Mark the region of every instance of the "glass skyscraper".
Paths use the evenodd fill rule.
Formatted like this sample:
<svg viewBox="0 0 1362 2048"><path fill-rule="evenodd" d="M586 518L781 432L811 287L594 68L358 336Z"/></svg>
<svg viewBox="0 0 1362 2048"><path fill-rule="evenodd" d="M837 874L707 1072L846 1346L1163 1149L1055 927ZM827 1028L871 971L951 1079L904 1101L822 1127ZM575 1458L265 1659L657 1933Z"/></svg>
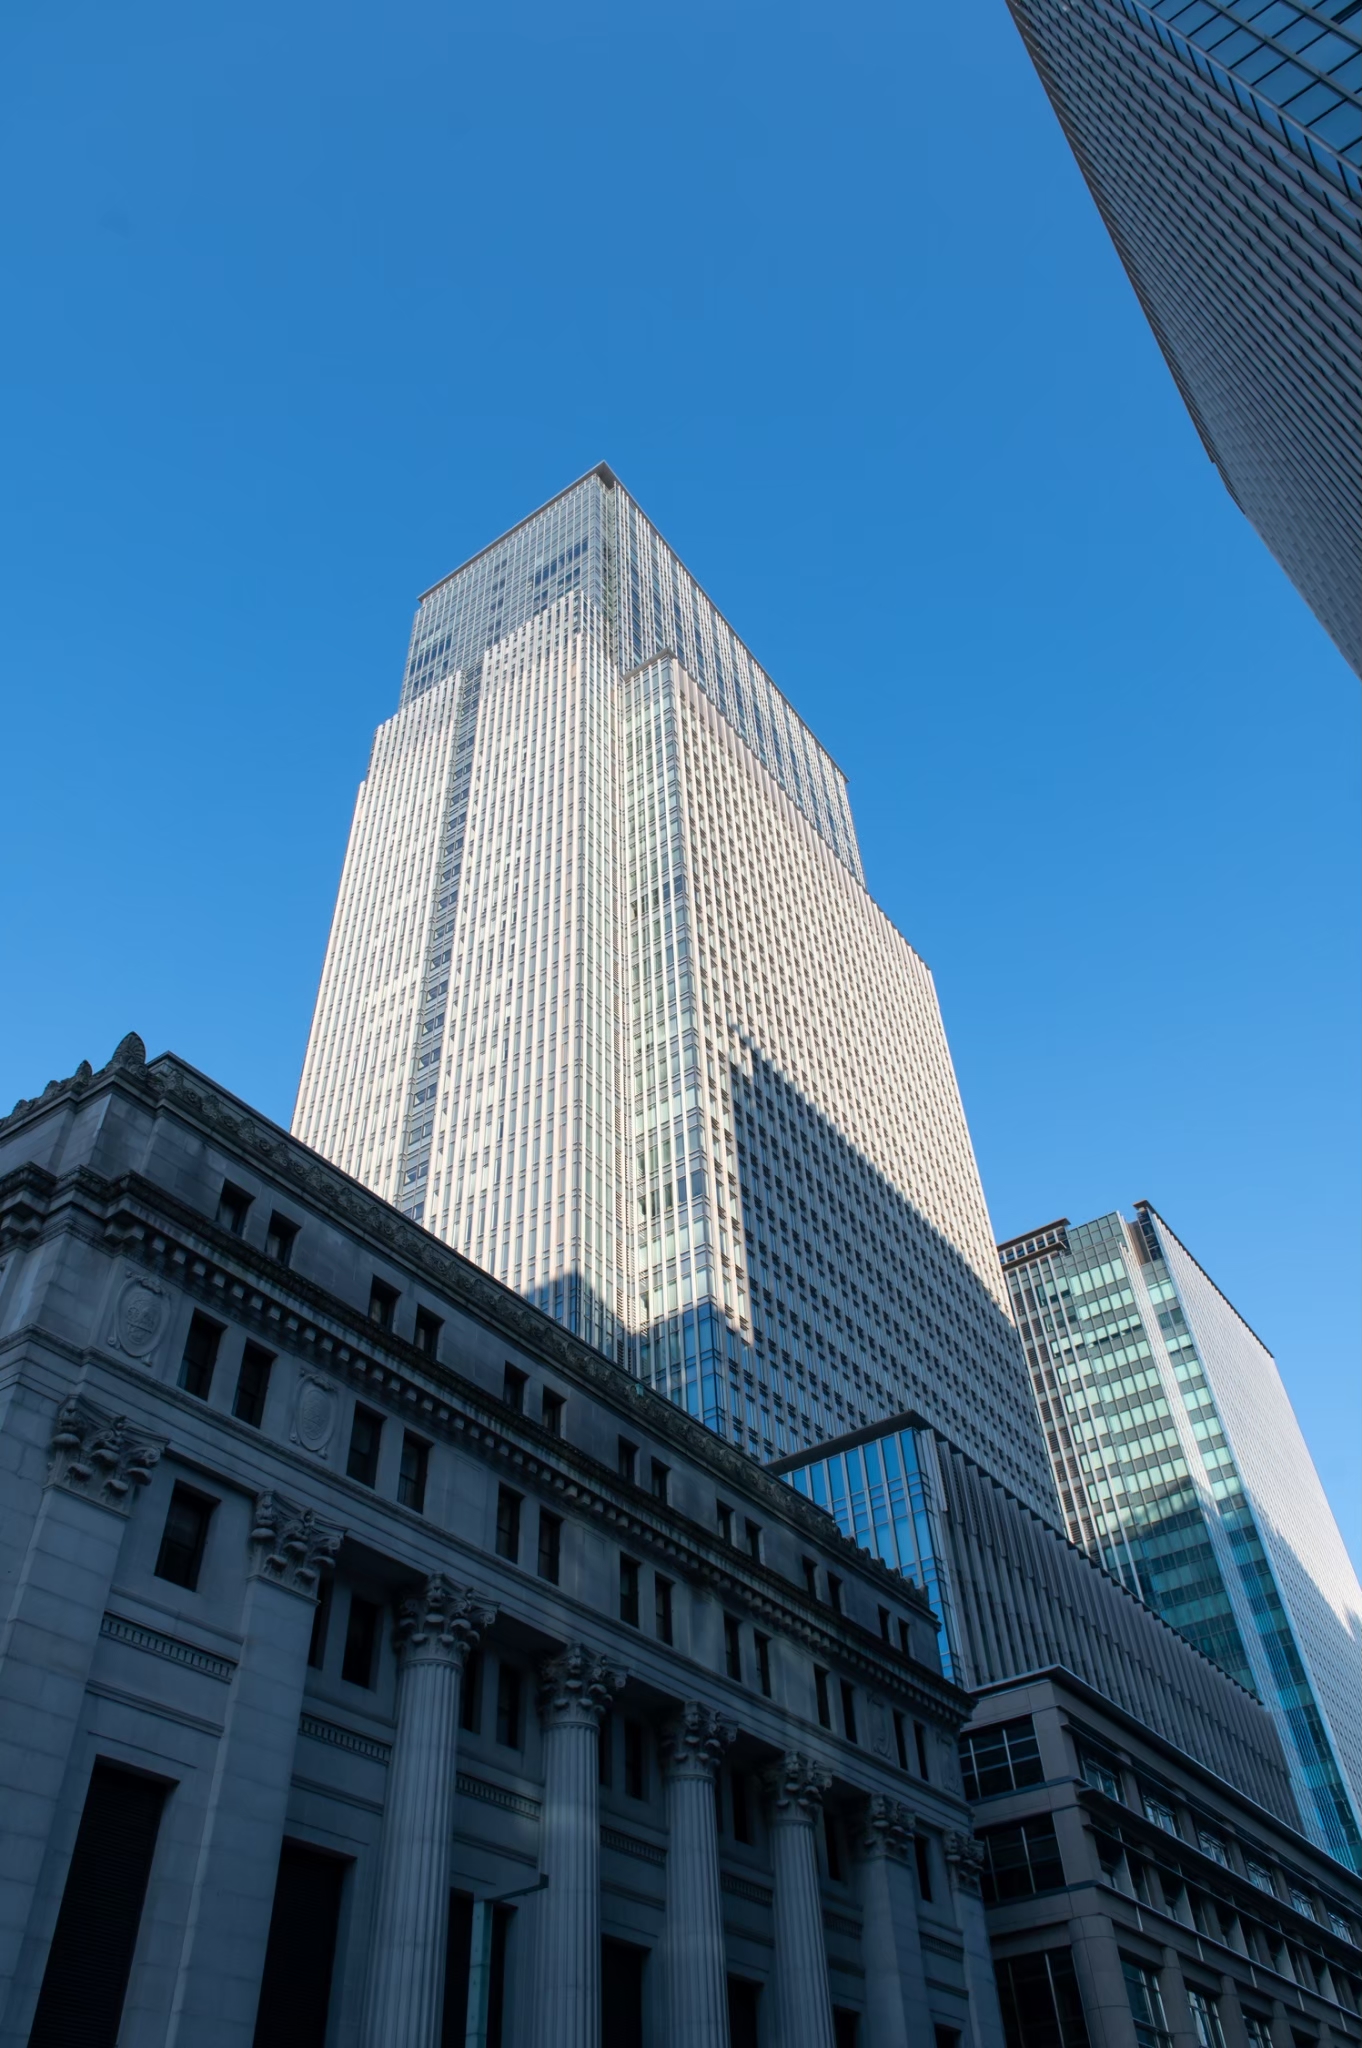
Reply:
<svg viewBox="0 0 1362 2048"><path fill-rule="evenodd" d="M1070 1538L1265 1703L1278 1724L1302 1815L1314 1839L1341 1860L1362 1868L1362 1593L1271 1354L1152 1207L1141 1202L1132 1222L1115 1213L1075 1227L1063 1219L1000 1247Z"/></svg>
<svg viewBox="0 0 1362 2048"><path fill-rule="evenodd" d="M1362 6L1352 0L1008 0L1015 20L1204 444L1228 489L1353 667L1362 673L1362 170Z"/></svg>
<svg viewBox="0 0 1362 2048"><path fill-rule="evenodd" d="M1019 1496L1053 1516L1053 1489L929 970L866 892L843 775L617 480L596 469L420 598L398 711L378 731L357 805L293 1123L295 1134L748 1452L774 1458L912 1406L961 1443Z"/></svg>

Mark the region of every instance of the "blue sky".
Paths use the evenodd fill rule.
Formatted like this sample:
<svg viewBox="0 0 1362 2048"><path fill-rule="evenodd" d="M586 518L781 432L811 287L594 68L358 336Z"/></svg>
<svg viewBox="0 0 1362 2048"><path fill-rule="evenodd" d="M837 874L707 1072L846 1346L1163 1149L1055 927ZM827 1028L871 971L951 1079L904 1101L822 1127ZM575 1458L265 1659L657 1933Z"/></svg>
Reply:
<svg viewBox="0 0 1362 2048"><path fill-rule="evenodd" d="M288 1120L352 802L373 726L393 708L418 591L599 459L611 462L847 771L872 890L934 968L998 1234L1151 1198L1275 1351L1348 1539L1357 1551L1357 685L1207 464L1000 0L968 7L580 6L550 17L529 6L48 7L18 0L0 66L1 249L10 313L0 329L5 815L0 1091L8 1103L137 1029Z"/></svg>

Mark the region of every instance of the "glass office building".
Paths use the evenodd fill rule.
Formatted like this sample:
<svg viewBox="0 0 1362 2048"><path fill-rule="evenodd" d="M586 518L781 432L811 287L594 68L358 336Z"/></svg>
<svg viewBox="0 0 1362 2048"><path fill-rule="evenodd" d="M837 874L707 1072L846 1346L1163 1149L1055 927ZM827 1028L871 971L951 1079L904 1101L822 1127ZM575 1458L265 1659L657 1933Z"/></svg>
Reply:
<svg viewBox="0 0 1362 2048"><path fill-rule="evenodd" d="M1231 494L1354 668L1362 669L1362 241L1359 231L1362 151L1362 11L1357 0L1189 0L1008 0L1015 20L1201 438Z"/></svg>
<svg viewBox="0 0 1362 2048"><path fill-rule="evenodd" d="M399 709L378 731L354 818L294 1121L294 1133L749 1453L773 1458L911 1406L923 1410L1022 1496L1053 1513L1052 1485L929 970L866 892L843 774L621 485L598 468L422 596L413 629Z"/></svg>
<svg viewBox="0 0 1362 2048"><path fill-rule="evenodd" d="M1132 1222L1115 1213L1077 1227L1061 1220L1000 1247L1069 1535L1227 1672L1258 1694L1277 1721L1303 1816L1315 1841L1340 1859L1362 1868L1362 1593L1272 1356L1154 1210L1142 1202Z"/></svg>

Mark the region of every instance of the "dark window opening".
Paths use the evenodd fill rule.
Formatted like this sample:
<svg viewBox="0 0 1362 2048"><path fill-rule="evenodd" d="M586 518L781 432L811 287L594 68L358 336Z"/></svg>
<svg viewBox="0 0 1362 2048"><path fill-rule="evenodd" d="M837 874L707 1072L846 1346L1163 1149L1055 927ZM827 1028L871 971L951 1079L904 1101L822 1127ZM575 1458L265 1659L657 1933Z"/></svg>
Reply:
<svg viewBox="0 0 1362 2048"><path fill-rule="evenodd" d="M603 1787L610 1788L614 1781L614 1742L615 1718L607 1710L601 1717L598 1727L598 1782Z"/></svg>
<svg viewBox="0 0 1362 2048"><path fill-rule="evenodd" d="M334 1962L346 1862L303 1845L286 1841L282 1846L260 1992L253 2048L325 2048Z"/></svg>
<svg viewBox="0 0 1362 2048"><path fill-rule="evenodd" d="M739 1842L748 1845L753 1845L752 1807L749 1780L746 1772L734 1771L731 1776L731 1801L734 1838Z"/></svg>
<svg viewBox="0 0 1362 2048"><path fill-rule="evenodd" d="M541 1414L543 1427L552 1436L562 1438L564 1431L563 1425L565 1406L565 1398L546 1389L542 1395Z"/></svg>
<svg viewBox="0 0 1362 2048"><path fill-rule="evenodd" d="M418 1307L415 1314L414 1333L414 1344L416 1349L433 1360L437 1355L440 1335L443 1325L442 1319L425 1307Z"/></svg>
<svg viewBox="0 0 1362 2048"><path fill-rule="evenodd" d="M1015 1826L984 1831L979 1838L986 1854L981 1873L981 1887L986 1904L996 1904L1064 1886L1064 1874L1053 1823L1049 1815L1023 1821Z"/></svg>
<svg viewBox="0 0 1362 2048"><path fill-rule="evenodd" d="M723 1621L726 1671L729 1678L741 1682L743 1674L742 1665L741 1624L735 1617L725 1615Z"/></svg>
<svg viewBox="0 0 1362 2048"><path fill-rule="evenodd" d="M326 1646L328 1637L334 1582L328 1577L321 1582L313 1615L307 1660L309 1667L316 1669L324 1668Z"/></svg>
<svg viewBox="0 0 1362 2048"><path fill-rule="evenodd" d="M499 1664L496 1713L496 1741L502 1746L518 1750L521 1745L522 1678L520 1672L514 1667L504 1662Z"/></svg>
<svg viewBox="0 0 1362 2048"><path fill-rule="evenodd" d="M417 1513L424 1513L430 1448L429 1443L406 1431L403 1437L398 1480L398 1499L401 1504Z"/></svg>
<svg viewBox="0 0 1362 2048"><path fill-rule="evenodd" d="M638 1561L622 1554L619 1561L619 1611L621 1620L632 1626L639 1626L639 1602L640 1568Z"/></svg>
<svg viewBox="0 0 1362 2048"><path fill-rule="evenodd" d="M828 1598L828 1605L836 1612L840 1614L842 1610L843 1598L843 1582L840 1577L829 1572L827 1576Z"/></svg>
<svg viewBox="0 0 1362 2048"><path fill-rule="evenodd" d="M848 1740L854 1743L858 1742L854 1687L850 1682L843 1680L840 1685L842 1712L844 1731Z"/></svg>
<svg viewBox="0 0 1362 2048"><path fill-rule="evenodd" d="M893 1710L894 1735L899 1766L906 1773L909 1768L904 1716L897 1710Z"/></svg>
<svg viewBox="0 0 1362 2048"><path fill-rule="evenodd" d="M747 1550L754 1559L761 1561L761 1552L762 1527L752 1519L746 1519L744 1525Z"/></svg>
<svg viewBox="0 0 1362 2048"><path fill-rule="evenodd" d="M220 1226L236 1236L243 1235L253 1196L231 1183L224 1183L219 1199L216 1220Z"/></svg>
<svg viewBox="0 0 1362 2048"><path fill-rule="evenodd" d="M466 1657L462 1673L460 1699L460 1728L466 1732L476 1734L480 1732L483 1671L483 1657L481 1651L475 1651Z"/></svg>
<svg viewBox="0 0 1362 2048"><path fill-rule="evenodd" d="M721 1539L727 1544L731 1546L733 1542L733 1511L731 1507L720 1500L716 1505L716 1519Z"/></svg>
<svg viewBox="0 0 1362 2048"><path fill-rule="evenodd" d="M666 1503L669 1498L670 1467L655 1457L651 1459L650 1475L652 1495L661 1502Z"/></svg>
<svg viewBox="0 0 1362 2048"><path fill-rule="evenodd" d="M960 2030L938 2023L934 2026L934 2048L959 2048L960 2036Z"/></svg>
<svg viewBox="0 0 1362 2048"><path fill-rule="evenodd" d="M835 1819L830 1809L824 1808L823 1812L825 1852L828 1875L832 1880L840 1882L843 1878L843 1865L839 1833Z"/></svg>
<svg viewBox="0 0 1362 2048"><path fill-rule="evenodd" d="M223 1326L200 1312L195 1311L191 1319L179 1374L179 1386L195 1397L206 1400L209 1394L221 1339L224 1333Z"/></svg>
<svg viewBox="0 0 1362 2048"><path fill-rule="evenodd" d="M670 1645L673 1641L673 1583L661 1575L655 1575L655 1628L658 1639Z"/></svg>
<svg viewBox="0 0 1362 2048"><path fill-rule="evenodd" d="M525 1391L528 1381L528 1375L508 1362L504 1367L503 1388L503 1402L516 1413L524 1413Z"/></svg>
<svg viewBox="0 0 1362 2048"><path fill-rule="evenodd" d="M914 1736L919 1775L925 1780L930 1778L925 1729L921 1723L914 1722Z"/></svg>
<svg viewBox="0 0 1362 2048"><path fill-rule="evenodd" d="M972 1801L1040 1783L1043 1775L1032 1720L1025 1717L966 1732L959 1747L965 1797Z"/></svg>
<svg viewBox="0 0 1362 2048"><path fill-rule="evenodd" d="M877 1611L881 1638L886 1642L891 1642L891 1617L890 1610L883 1606L879 1606Z"/></svg>
<svg viewBox="0 0 1362 2048"><path fill-rule="evenodd" d="M271 1216L267 1232L265 1249L267 1256L286 1268L291 1266L294 1247L299 1231L299 1226L275 1211Z"/></svg>
<svg viewBox="0 0 1362 2048"><path fill-rule="evenodd" d="M764 1696L770 1697L772 1693L770 1662L770 1638L759 1632L754 1632L754 1643L757 1662L759 1689Z"/></svg>
<svg viewBox="0 0 1362 2048"><path fill-rule="evenodd" d="M343 1680L366 1689L373 1689L375 1680L374 1672L381 1614L378 1604L353 1594L350 1601L341 1673Z"/></svg>
<svg viewBox="0 0 1362 2048"><path fill-rule="evenodd" d="M347 1476L372 1489L376 1482L383 1423L383 1416L358 1404L354 1411L347 1461Z"/></svg>
<svg viewBox="0 0 1362 2048"><path fill-rule="evenodd" d="M495 1547L496 1553L508 1561L517 1562L519 1557L522 1496L504 1485L498 1488Z"/></svg>
<svg viewBox="0 0 1362 2048"><path fill-rule="evenodd" d="M1088 2048L1088 2036L1070 1950L1066 1947L998 1960L995 1966L1007 2048Z"/></svg>
<svg viewBox="0 0 1362 2048"><path fill-rule="evenodd" d="M256 1343L248 1342L244 1347L233 1406L234 1416L251 1427L259 1428L262 1422L274 1354Z"/></svg>
<svg viewBox="0 0 1362 2048"><path fill-rule="evenodd" d="M474 1903L470 1894L455 1890L450 1892L443 2009L438 2048L464 2048L468 2035L468 2003ZM503 2048L503 2027L507 1935L515 1908L498 1904L491 1907L490 1965L487 1991L486 2032L478 2037L485 2042L485 2048Z"/></svg>
<svg viewBox="0 0 1362 2048"><path fill-rule="evenodd" d="M906 1658L911 1657L911 1636L909 1623L905 1619L899 1618L898 1625L899 1647L902 1655Z"/></svg>
<svg viewBox="0 0 1362 2048"><path fill-rule="evenodd" d="M197 1589L211 1516L216 1502L178 1483L172 1493L155 1566L155 1575L188 1591Z"/></svg>
<svg viewBox="0 0 1362 2048"><path fill-rule="evenodd" d="M624 1789L627 1796L636 1800L644 1800L648 1797L646 1732L642 1723L635 1720L625 1720L623 1728Z"/></svg>
<svg viewBox="0 0 1362 2048"><path fill-rule="evenodd" d="M921 1834L914 1834L914 1851L919 1892L923 1901L931 1901L933 1896L930 1848L927 1839Z"/></svg>
<svg viewBox="0 0 1362 2048"><path fill-rule="evenodd" d="M831 1716L828 1683L829 1673L825 1670L815 1666L814 1674L818 1723L825 1729L831 1729Z"/></svg>
<svg viewBox="0 0 1362 2048"><path fill-rule="evenodd" d="M758 1982L730 1975L726 1979L730 2048L759 2048L759 2011L762 1986Z"/></svg>
<svg viewBox="0 0 1362 2048"><path fill-rule="evenodd" d="M806 1592L810 1598L817 1599L818 1595L817 1570L817 1563L812 1557L804 1556L801 1560Z"/></svg>
<svg viewBox="0 0 1362 2048"><path fill-rule="evenodd" d="M636 1483L638 1447L625 1437L620 1436L617 1441L617 1467L620 1476L630 1483Z"/></svg>
<svg viewBox="0 0 1362 2048"><path fill-rule="evenodd" d="M375 1276L371 1283L368 1313L370 1319L386 1331L392 1331L399 1297L398 1291Z"/></svg>
<svg viewBox="0 0 1362 2048"><path fill-rule="evenodd" d="M855 2009L834 2006L832 2010L834 2048L857 2048L860 2040L860 2015Z"/></svg>
<svg viewBox="0 0 1362 2048"><path fill-rule="evenodd" d="M554 1585L559 1585L560 1572L562 1519L542 1508L539 1515L537 1569L540 1578Z"/></svg>
<svg viewBox="0 0 1362 2048"><path fill-rule="evenodd" d="M644 1981L648 1951L636 1945L606 1937L601 1944L601 2048L644 2048Z"/></svg>

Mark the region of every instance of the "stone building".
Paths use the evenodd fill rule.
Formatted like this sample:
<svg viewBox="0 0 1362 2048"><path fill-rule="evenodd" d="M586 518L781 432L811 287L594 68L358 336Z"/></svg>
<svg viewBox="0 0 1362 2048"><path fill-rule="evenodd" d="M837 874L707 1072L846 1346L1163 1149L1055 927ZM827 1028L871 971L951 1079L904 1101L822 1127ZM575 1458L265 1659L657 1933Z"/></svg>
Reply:
<svg viewBox="0 0 1362 2048"><path fill-rule="evenodd" d="M141 2048L434 2048L443 2043L769 2048L1002 2048L1001 2024L956 1743L971 1702L943 1672L927 1597L842 1536L832 1517L200 1074L128 1037L100 1073L83 1067L0 1124L0 2045Z"/></svg>

